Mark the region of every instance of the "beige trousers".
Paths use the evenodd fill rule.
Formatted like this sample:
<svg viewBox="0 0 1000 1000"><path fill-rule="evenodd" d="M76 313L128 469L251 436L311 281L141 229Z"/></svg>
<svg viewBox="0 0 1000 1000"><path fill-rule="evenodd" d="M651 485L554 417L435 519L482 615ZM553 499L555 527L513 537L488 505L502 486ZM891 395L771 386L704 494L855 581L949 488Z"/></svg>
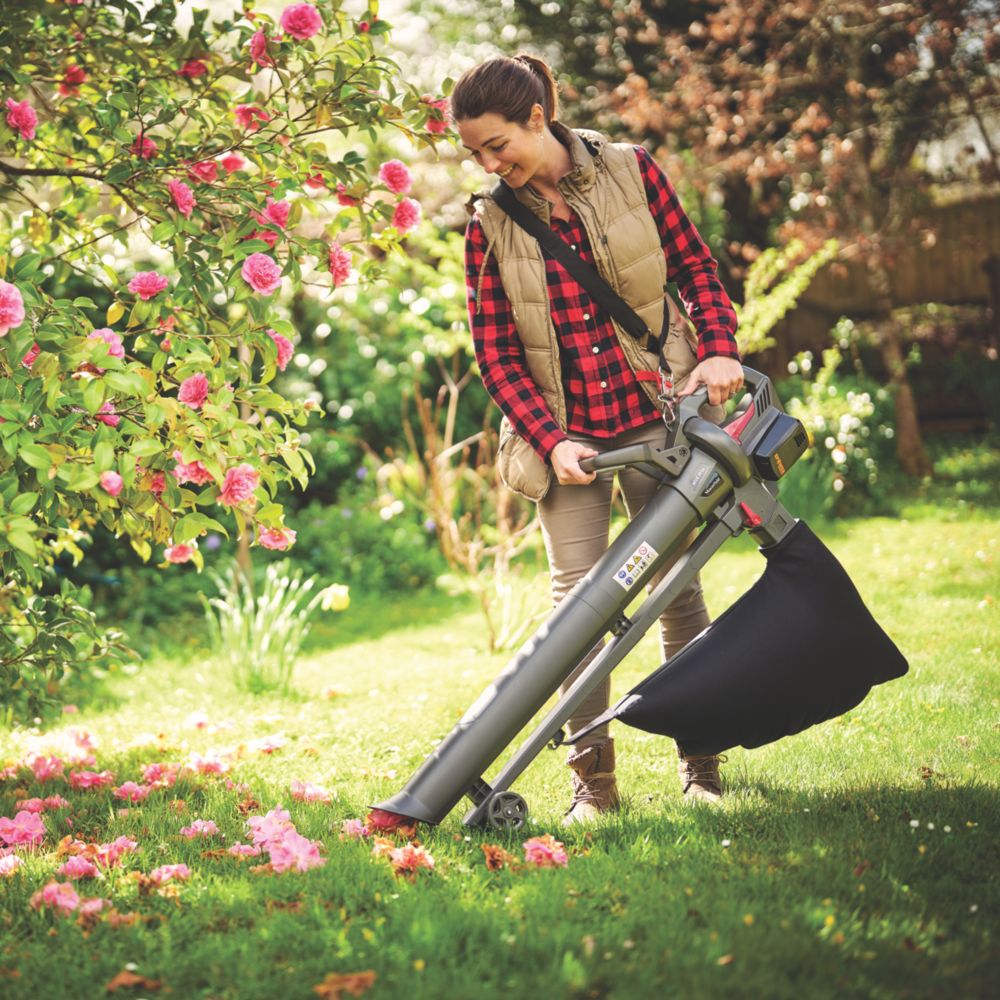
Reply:
<svg viewBox="0 0 1000 1000"><path fill-rule="evenodd" d="M591 568L608 548L613 480L614 473L602 473L589 485L553 485L537 506L549 563L553 601L556 605ZM661 644L665 661L710 624L699 580L697 576L660 618ZM658 421L631 430L609 439L596 439L573 434L572 439L602 452L640 443L650 443L662 448L667 437L663 422ZM652 478L633 468L619 472L619 481L630 521L655 493L657 485ZM567 729L571 733L587 725L609 707L610 681L608 677L585 701L570 720ZM607 740L608 728L605 724L587 735L575 747L576 752ZM559 689L561 696L603 645L603 639L587 656ZM678 556L679 551L656 576L654 584L660 580Z"/></svg>

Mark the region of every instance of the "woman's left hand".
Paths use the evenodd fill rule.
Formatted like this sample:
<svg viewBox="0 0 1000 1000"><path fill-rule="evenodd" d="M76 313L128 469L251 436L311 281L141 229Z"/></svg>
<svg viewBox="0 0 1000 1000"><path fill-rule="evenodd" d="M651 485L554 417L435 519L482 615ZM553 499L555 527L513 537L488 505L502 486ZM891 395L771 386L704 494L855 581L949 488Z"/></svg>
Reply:
<svg viewBox="0 0 1000 1000"><path fill-rule="evenodd" d="M677 395L680 398L690 395L703 385L708 389L708 403L715 405L723 404L737 393L743 385L744 379L741 362L733 357L714 356L705 359L692 370L684 387Z"/></svg>

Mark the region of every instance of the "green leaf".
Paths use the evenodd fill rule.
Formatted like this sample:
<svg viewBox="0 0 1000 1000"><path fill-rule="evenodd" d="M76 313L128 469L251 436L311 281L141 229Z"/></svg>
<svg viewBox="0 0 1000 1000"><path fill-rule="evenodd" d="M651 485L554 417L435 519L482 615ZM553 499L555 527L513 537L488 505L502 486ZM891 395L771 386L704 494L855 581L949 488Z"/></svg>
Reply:
<svg viewBox="0 0 1000 1000"><path fill-rule="evenodd" d="M16 260L13 269L13 276L17 279L25 279L31 277L38 269L42 258L40 254L26 254Z"/></svg>
<svg viewBox="0 0 1000 1000"><path fill-rule="evenodd" d="M117 392L138 396L144 395L146 391L146 384L142 377L136 372L113 372L109 371L102 377L108 386Z"/></svg>
<svg viewBox="0 0 1000 1000"><path fill-rule="evenodd" d="M21 515L26 514L33 509L38 499L38 493L25 493L18 496L14 499L10 505L10 509L13 514Z"/></svg>
<svg viewBox="0 0 1000 1000"><path fill-rule="evenodd" d="M150 235L152 241L158 243L167 240L174 235L175 229L175 225L173 221L168 219L161 222L154 227Z"/></svg>
<svg viewBox="0 0 1000 1000"><path fill-rule="evenodd" d="M153 455L160 454L163 450L163 444L157 438L141 438L133 443L130 449L130 453L136 457L140 458L149 457Z"/></svg>
<svg viewBox="0 0 1000 1000"><path fill-rule="evenodd" d="M106 441L101 441L96 446L94 450L94 465L98 472L108 471L114 463L114 449L110 442Z"/></svg>
<svg viewBox="0 0 1000 1000"><path fill-rule="evenodd" d="M112 166L106 175L106 181L111 184L117 184L122 182L129 178L133 172L132 165L126 162L118 162Z"/></svg>
<svg viewBox="0 0 1000 1000"><path fill-rule="evenodd" d="M30 557L35 558L37 553L36 544L32 536L25 531L21 530L15 530L7 533L7 540L10 546L21 551Z"/></svg>
<svg viewBox="0 0 1000 1000"><path fill-rule="evenodd" d="M117 322L124 314L126 308L124 304L119 301L115 301L108 307L106 315L106 320L109 326Z"/></svg>
<svg viewBox="0 0 1000 1000"><path fill-rule="evenodd" d="M92 379L86 387L83 394L84 405L88 412L92 414L96 414L105 401L106 386L103 379Z"/></svg>
<svg viewBox="0 0 1000 1000"><path fill-rule="evenodd" d="M27 464L33 468L45 472L52 466L52 455L44 448L38 445L30 444L20 448L17 455Z"/></svg>

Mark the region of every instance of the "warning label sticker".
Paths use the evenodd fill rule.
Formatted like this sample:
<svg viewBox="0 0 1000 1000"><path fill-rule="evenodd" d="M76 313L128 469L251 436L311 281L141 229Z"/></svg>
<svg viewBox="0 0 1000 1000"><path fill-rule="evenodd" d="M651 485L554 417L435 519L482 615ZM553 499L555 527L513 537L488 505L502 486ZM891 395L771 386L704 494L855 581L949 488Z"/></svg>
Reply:
<svg viewBox="0 0 1000 1000"><path fill-rule="evenodd" d="M642 543L615 574L613 579L626 591L631 589L644 571L657 556L657 552L647 543Z"/></svg>

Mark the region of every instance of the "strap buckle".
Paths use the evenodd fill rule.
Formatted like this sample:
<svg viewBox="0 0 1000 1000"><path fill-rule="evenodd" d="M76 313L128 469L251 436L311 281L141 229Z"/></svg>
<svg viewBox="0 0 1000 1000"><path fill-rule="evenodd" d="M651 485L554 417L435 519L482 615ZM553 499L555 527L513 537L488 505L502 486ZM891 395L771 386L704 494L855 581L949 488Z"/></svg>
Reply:
<svg viewBox="0 0 1000 1000"><path fill-rule="evenodd" d="M673 383L669 372L661 365L658 370L659 384L658 401L663 404L663 419L669 431L673 429L677 419L676 396Z"/></svg>

